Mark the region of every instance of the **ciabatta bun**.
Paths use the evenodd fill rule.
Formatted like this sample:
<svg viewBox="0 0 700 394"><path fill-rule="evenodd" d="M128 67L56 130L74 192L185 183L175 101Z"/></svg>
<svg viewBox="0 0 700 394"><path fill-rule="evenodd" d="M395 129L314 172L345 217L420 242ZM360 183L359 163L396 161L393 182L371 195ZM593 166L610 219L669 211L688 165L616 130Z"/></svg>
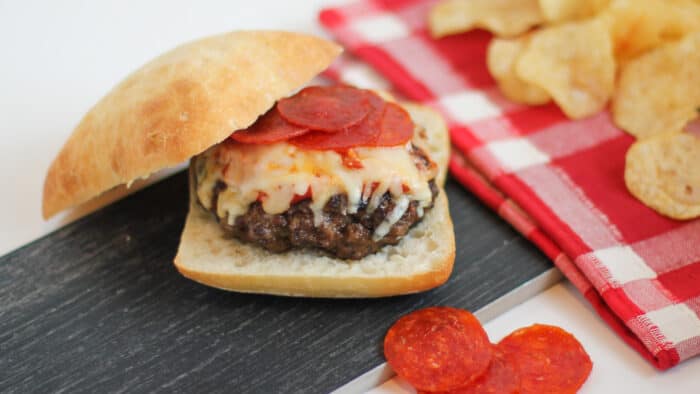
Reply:
<svg viewBox="0 0 700 394"><path fill-rule="evenodd" d="M212 215L197 204L192 193L193 182L191 180L190 209L174 264L182 275L206 285L232 291L308 297L380 297L418 292L433 288L445 282L451 273L455 254L455 240L446 196L443 189L449 152L449 142L446 127L440 115L426 107L415 104L403 104L417 125L425 129L425 133L415 133L414 143L426 150L439 167L438 183L441 189L434 206L416 226L395 246L386 246L378 252L359 260L341 260L308 250L299 250L282 253L271 253L257 246L244 243L225 235Z"/></svg>
<svg viewBox="0 0 700 394"><path fill-rule="evenodd" d="M342 50L338 45L320 38L296 33L268 31L245 31L218 35L183 45L158 57L130 75L103 98L86 114L51 165L45 180L42 205L43 217L48 218L60 211L82 203L117 185L123 184L186 161L229 136L233 130L247 127L279 99L290 94L328 67Z"/></svg>

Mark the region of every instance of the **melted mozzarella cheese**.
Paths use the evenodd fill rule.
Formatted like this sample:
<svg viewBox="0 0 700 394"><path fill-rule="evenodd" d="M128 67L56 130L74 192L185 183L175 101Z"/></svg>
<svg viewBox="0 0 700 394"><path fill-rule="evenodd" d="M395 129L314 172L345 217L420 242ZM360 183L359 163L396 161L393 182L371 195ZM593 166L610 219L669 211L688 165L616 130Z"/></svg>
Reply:
<svg viewBox="0 0 700 394"><path fill-rule="evenodd" d="M317 227L323 220L323 208L333 195L346 194L348 198L348 213L355 213L364 202L372 212L381 202L382 196L388 191L396 202L395 207L376 230L373 237L380 240L403 215L411 201L417 201L419 212L432 203L432 195L428 182L436 175L430 171L422 171L417 168L410 154L410 144L405 146L353 149L363 168L350 168L343 164L343 156L335 151L307 151L285 142L267 145L248 145L223 143L205 152L202 167L198 169L198 179L197 194L200 201L207 209L211 208L213 190L217 181L224 181L228 187L219 194L217 205L217 215L232 224L237 216L246 213L251 203L260 200L264 211L270 214L278 214L288 210L295 196L301 196L311 191L311 207Z"/></svg>
<svg viewBox="0 0 700 394"><path fill-rule="evenodd" d="M372 238L375 242L381 239L390 231L392 226L400 219L409 207L410 201L407 196L403 195L398 198L393 209L375 230Z"/></svg>

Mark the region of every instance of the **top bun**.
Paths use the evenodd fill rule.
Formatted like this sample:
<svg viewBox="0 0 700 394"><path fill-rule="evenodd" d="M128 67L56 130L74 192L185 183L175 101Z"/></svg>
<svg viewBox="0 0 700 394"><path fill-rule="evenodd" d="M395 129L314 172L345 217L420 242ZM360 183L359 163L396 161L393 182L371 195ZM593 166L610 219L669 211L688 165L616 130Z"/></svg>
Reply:
<svg viewBox="0 0 700 394"><path fill-rule="evenodd" d="M296 33L269 31L240 31L209 37L183 45L164 54L135 71L98 102L83 118L50 166L44 183L43 216L47 219L62 210L82 203L111 188L183 162L225 139L235 130L246 128L284 96L288 96L330 65L342 50L337 44L315 37Z"/></svg>

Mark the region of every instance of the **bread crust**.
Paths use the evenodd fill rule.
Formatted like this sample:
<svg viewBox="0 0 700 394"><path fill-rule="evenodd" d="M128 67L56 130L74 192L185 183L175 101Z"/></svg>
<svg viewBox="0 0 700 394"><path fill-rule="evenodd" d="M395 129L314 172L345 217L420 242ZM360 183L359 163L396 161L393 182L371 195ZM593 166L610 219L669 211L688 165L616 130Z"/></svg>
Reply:
<svg viewBox="0 0 700 394"><path fill-rule="evenodd" d="M231 291L294 296L336 298L357 298L380 297L420 292L439 286L449 278L455 258L455 243L453 227L443 186L445 178L449 147L447 129L440 115L426 107L415 104L403 104L414 120L427 131L422 136L417 133L414 137L414 142L427 150L439 167L438 184L441 189L434 206L425 216L396 246L386 246L378 252L358 260L341 260L307 250L296 250L279 254L269 252L257 246L246 244L235 239L227 238L211 214L199 206L193 193L194 183L190 172L190 208L174 265L182 275L205 285Z"/></svg>
<svg viewBox="0 0 700 394"><path fill-rule="evenodd" d="M135 71L98 102L83 118L50 166L44 184L42 211L45 219L62 210L82 203L113 187L148 175L161 169L179 164L229 136L232 131L247 127L279 99L290 94L326 68L342 50L338 45L320 38L296 33L269 31L242 31L213 36L182 45L162 55Z"/></svg>

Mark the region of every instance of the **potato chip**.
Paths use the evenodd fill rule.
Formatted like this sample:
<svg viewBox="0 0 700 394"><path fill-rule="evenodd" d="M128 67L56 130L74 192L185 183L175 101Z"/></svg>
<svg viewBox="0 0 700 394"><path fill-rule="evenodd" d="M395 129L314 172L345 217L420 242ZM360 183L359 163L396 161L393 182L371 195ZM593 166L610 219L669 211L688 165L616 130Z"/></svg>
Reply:
<svg viewBox="0 0 700 394"><path fill-rule="evenodd" d="M604 108L614 89L615 65L611 40L605 24L596 19L577 22L569 22L544 28L533 33L529 45L517 61L516 70L519 77L526 82L539 86L548 92L568 117L575 119L582 118L596 113Z"/></svg>
<svg viewBox="0 0 700 394"><path fill-rule="evenodd" d="M594 15L606 7L610 0L539 0L539 3L542 15L547 22L559 22L586 18Z"/></svg>
<svg viewBox="0 0 700 394"><path fill-rule="evenodd" d="M616 58L623 63L665 42L682 38L687 33L700 30L700 4L690 0L612 0L611 5L600 15L608 23L614 42Z"/></svg>
<svg viewBox="0 0 700 394"><path fill-rule="evenodd" d="M630 61L622 70L613 103L614 122L620 127L638 138L642 138L672 130L681 130L687 122L697 116L696 110L700 105L700 32L689 35L681 41L667 44Z"/></svg>
<svg viewBox="0 0 700 394"><path fill-rule="evenodd" d="M666 216L676 219L688 219L700 217L700 137L689 133L672 132L637 141L629 150L626 157L625 182L630 192L646 205Z"/></svg>
<svg viewBox="0 0 700 394"><path fill-rule="evenodd" d="M543 21L537 0L445 0L433 7L430 12L428 21L431 33L435 38L463 32L477 28L483 28L490 31L499 36L506 37L515 36L524 32Z"/></svg>
<svg viewBox="0 0 700 394"><path fill-rule="evenodd" d="M515 68L516 61L527 45L528 38L524 36L519 38L509 39L502 39L496 38L491 41L488 48L487 57L487 65L491 74L496 80L501 91L508 99L521 103L533 105L543 104L547 102L551 99L547 92L538 86L527 83L520 79L516 73Z"/></svg>

